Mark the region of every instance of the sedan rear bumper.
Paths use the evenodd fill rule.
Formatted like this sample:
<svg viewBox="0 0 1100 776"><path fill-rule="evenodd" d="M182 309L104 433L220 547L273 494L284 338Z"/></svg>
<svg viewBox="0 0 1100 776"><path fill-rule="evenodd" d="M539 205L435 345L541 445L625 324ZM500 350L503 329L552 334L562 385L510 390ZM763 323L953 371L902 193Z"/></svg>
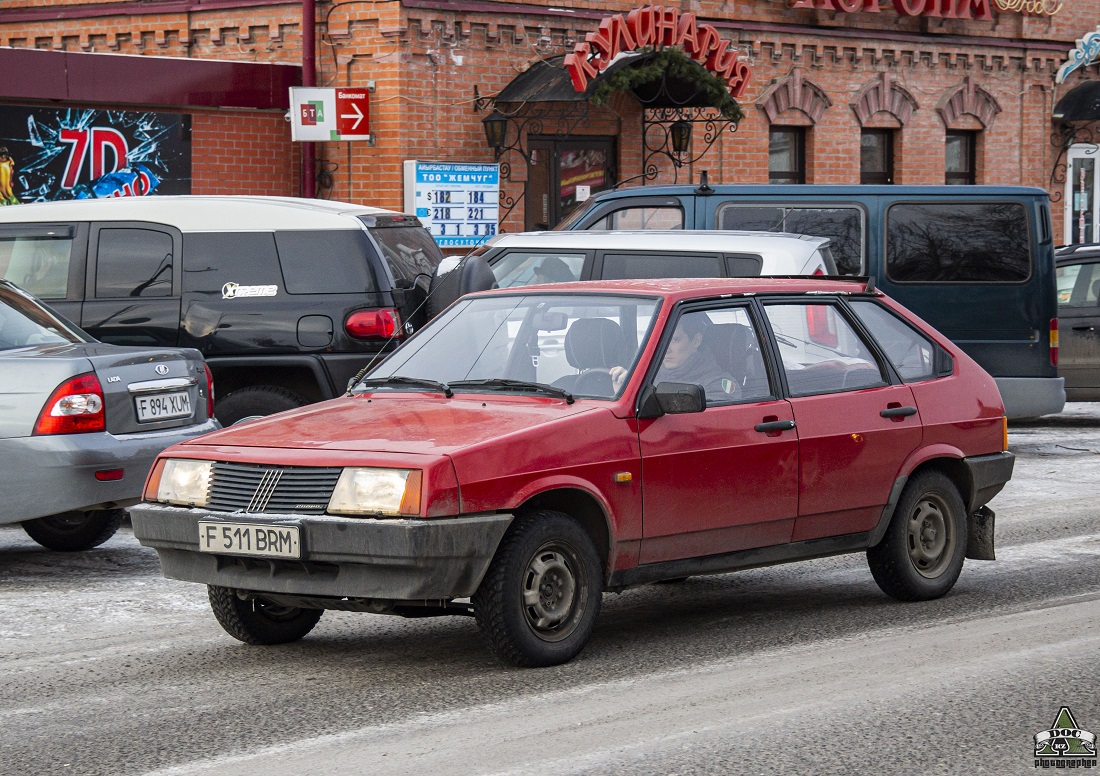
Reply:
<svg viewBox="0 0 1100 776"><path fill-rule="evenodd" d="M165 577L243 590L305 596L364 598L404 601L440 600L469 597L476 591L501 540L513 518L511 514L486 514L443 519L382 519L321 516L229 513L145 503L130 509L135 535L142 544L157 549ZM199 551L199 521L298 527L301 535L301 559L214 554Z"/></svg>
<svg viewBox="0 0 1100 776"><path fill-rule="evenodd" d="M146 478L157 455L169 446L221 428L215 419L201 424L165 430L116 435L105 433L71 434L0 439L0 491L5 495L0 504L0 524L15 523L74 510L127 507L139 501ZM96 478L96 472L122 469L121 479L101 481Z"/></svg>

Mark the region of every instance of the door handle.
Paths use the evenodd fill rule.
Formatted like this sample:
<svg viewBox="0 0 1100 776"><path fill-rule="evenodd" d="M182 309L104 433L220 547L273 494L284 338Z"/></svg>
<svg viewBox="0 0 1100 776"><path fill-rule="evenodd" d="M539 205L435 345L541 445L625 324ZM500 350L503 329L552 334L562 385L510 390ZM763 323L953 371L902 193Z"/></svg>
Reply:
<svg viewBox="0 0 1100 776"><path fill-rule="evenodd" d="M885 409L880 412L880 416L885 418L906 417L914 415L917 413L917 408L912 406L899 406Z"/></svg>
<svg viewBox="0 0 1100 776"><path fill-rule="evenodd" d="M778 431L790 430L795 428L795 422L792 420L777 420L775 421L765 422L759 423L755 425L755 430L764 433Z"/></svg>
<svg viewBox="0 0 1100 776"><path fill-rule="evenodd" d="M1075 331L1094 331L1094 326L1089 326L1083 325L1081 326L1074 326L1070 328Z"/></svg>

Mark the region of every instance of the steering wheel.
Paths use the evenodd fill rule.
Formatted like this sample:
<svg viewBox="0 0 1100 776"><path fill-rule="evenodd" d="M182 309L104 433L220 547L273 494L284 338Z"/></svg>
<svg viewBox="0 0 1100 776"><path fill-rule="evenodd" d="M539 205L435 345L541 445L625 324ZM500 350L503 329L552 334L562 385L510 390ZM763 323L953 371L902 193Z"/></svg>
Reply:
<svg viewBox="0 0 1100 776"><path fill-rule="evenodd" d="M606 367L593 367L584 370L578 375L572 389L572 393L585 394L592 394L602 396L610 396L614 394L613 382L610 373L610 369Z"/></svg>

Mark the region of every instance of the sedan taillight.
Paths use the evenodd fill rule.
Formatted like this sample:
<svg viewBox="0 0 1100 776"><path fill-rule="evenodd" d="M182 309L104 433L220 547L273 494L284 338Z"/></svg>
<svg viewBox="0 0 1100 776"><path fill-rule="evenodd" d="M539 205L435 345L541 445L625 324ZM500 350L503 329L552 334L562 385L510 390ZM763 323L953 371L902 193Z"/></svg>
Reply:
<svg viewBox="0 0 1100 776"><path fill-rule="evenodd" d="M40 413L33 434L38 435L49 435L99 432L105 430L104 398L100 383L94 374L85 374L70 379L56 388Z"/></svg>

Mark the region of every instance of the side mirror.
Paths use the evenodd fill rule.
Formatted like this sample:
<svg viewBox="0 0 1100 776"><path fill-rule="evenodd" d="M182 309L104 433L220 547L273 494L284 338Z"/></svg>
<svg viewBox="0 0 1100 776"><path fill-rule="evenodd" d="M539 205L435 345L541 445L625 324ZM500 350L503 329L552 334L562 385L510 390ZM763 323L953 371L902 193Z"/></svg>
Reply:
<svg viewBox="0 0 1100 776"><path fill-rule="evenodd" d="M661 382L654 388L648 388L640 400L638 418L649 418L658 417L663 414L681 414L701 412L706 408L706 398L703 386L691 383Z"/></svg>

